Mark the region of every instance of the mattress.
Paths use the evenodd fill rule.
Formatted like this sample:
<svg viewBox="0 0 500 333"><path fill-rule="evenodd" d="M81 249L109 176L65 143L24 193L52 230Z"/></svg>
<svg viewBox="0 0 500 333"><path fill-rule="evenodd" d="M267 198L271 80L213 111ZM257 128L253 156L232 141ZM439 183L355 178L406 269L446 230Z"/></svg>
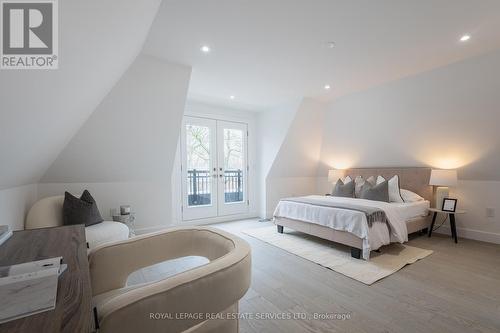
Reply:
<svg viewBox="0 0 500 333"><path fill-rule="evenodd" d="M390 206L394 207L403 220L408 221L419 217L428 216L428 210L430 207L430 202L426 200L422 200L424 201L419 201L411 203L391 203Z"/></svg>
<svg viewBox="0 0 500 333"><path fill-rule="evenodd" d="M426 200L410 203L391 203L390 205L395 208L397 212L406 223L417 218L423 217L428 215L428 210L430 206L430 202ZM393 239L391 239L387 224L375 223L369 229L368 233L368 237L370 241L370 247L373 249L377 249L384 245L396 241Z"/></svg>

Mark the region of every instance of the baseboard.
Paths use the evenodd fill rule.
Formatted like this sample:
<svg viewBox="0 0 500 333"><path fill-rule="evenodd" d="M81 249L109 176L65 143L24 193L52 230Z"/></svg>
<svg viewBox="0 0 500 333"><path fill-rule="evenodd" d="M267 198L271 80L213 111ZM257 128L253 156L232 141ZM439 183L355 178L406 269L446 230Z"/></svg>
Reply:
<svg viewBox="0 0 500 333"><path fill-rule="evenodd" d="M251 212L243 214L238 214L208 218L193 220L182 221L176 225L202 225L218 223L232 221L247 219L253 218L257 218L258 214L255 212Z"/></svg>
<svg viewBox="0 0 500 333"><path fill-rule="evenodd" d="M173 225L159 225L136 229L135 232L137 235L157 231L171 227L178 226L208 225L217 223L233 221L254 218L258 218L258 214L244 214L246 215L230 216L209 219L186 221ZM500 234L465 228L457 228L458 237L463 238L487 242L491 243L500 244ZM450 235L452 234L449 226L444 225L434 232L436 233Z"/></svg>
<svg viewBox="0 0 500 333"><path fill-rule="evenodd" d="M472 229L464 228L457 228L458 238L463 238L481 241L498 244L500 244L500 234L496 233L486 232ZM451 235L450 227L446 225L441 227L434 232L437 233Z"/></svg>
<svg viewBox="0 0 500 333"><path fill-rule="evenodd" d="M167 229L168 228L176 226L174 225L154 225L156 226L152 226L143 228L136 228L134 231L135 235L140 235L153 232L159 231L163 229Z"/></svg>
<svg viewBox="0 0 500 333"><path fill-rule="evenodd" d="M192 220L186 221L182 221L178 223L170 225L159 225L151 226L143 228L138 228L134 230L136 235L138 235L157 231L171 227L188 226L203 225L207 225L219 223L226 222L241 220L245 219L258 218L258 213L248 213L246 214L241 214L225 216L205 219Z"/></svg>

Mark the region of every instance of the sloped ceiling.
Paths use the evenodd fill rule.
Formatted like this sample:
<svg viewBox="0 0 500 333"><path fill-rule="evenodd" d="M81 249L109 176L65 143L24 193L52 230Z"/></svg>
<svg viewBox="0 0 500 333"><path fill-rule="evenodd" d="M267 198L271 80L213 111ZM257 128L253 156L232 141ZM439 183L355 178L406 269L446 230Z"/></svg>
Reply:
<svg viewBox="0 0 500 333"><path fill-rule="evenodd" d="M343 97L328 105L323 126L323 137L321 157L318 173L318 177L326 177L329 168L429 166L435 168L458 169L458 178L464 180L500 181L500 134L498 127L500 120L500 49L470 59Z"/></svg>
<svg viewBox="0 0 500 333"><path fill-rule="evenodd" d="M310 98L305 98L299 106L283 141L267 176L276 178L281 177L316 177L317 168L320 155L323 132L323 126L326 104Z"/></svg>
<svg viewBox="0 0 500 333"><path fill-rule="evenodd" d="M140 54L119 81L64 149L42 178L40 183L139 182L170 182L174 159L181 126L191 69L186 66L169 63L159 59Z"/></svg>
<svg viewBox="0 0 500 333"><path fill-rule="evenodd" d="M0 189L38 182L41 177L58 155L129 66L140 51L159 6L162 0L109 0L105 1L91 0L59 0L59 69L50 71L34 70L18 70L0 71Z"/></svg>
<svg viewBox="0 0 500 333"><path fill-rule="evenodd" d="M223 0L164 0L147 40L144 51L149 54L194 67L190 87L190 98L212 103L220 103L263 111L305 96L328 100L484 53L500 46L500 0L441 0L437 1L359 0L259 0L245 1ZM210 54L200 53L200 46L206 43L212 48ZM459 38L467 32L472 38L466 43L460 43ZM335 48L327 48L329 40L337 43ZM326 92L323 88L327 82L332 88ZM231 101L230 95L237 97Z"/></svg>

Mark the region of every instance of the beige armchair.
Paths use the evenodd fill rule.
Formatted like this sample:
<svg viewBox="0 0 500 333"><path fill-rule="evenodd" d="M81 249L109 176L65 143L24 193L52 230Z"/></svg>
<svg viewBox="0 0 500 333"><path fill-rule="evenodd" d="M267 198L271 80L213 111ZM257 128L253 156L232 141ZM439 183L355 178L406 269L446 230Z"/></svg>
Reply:
<svg viewBox="0 0 500 333"><path fill-rule="evenodd" d="M179 227L160 232L143 235L124 241L105 244L92 250L89 255L91 282L101 332L170 332L216 332L221 333L238 331L238 301L249 289L251 274L251 253L249 245L238 237L218 229L207 227ZM186 256L202 256L209 259L209 263L155 282L131 286L126 286L127 277L134 271L160 262Z"/></svg>

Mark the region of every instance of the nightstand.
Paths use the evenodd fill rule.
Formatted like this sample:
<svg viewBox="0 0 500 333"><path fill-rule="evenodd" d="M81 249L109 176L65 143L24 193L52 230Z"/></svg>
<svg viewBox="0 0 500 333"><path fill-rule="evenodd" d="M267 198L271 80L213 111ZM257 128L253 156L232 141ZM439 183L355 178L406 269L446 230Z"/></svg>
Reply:
<svg viewBox="0 0 500 333"><path fill-rule="evenodd" d="M432 221L431 225L429 229L428 237L432 237L431 236L436 219L438 213L444 214L448 214L449 215L451 232L455 242L456 243L458 242L458 238L456 229L455 216L457 214L463 214L467 212L463 210L457 210L454 212L442 211L444 210L433 208L429 208L429 211L434 213L433 214Z"/></svg>

